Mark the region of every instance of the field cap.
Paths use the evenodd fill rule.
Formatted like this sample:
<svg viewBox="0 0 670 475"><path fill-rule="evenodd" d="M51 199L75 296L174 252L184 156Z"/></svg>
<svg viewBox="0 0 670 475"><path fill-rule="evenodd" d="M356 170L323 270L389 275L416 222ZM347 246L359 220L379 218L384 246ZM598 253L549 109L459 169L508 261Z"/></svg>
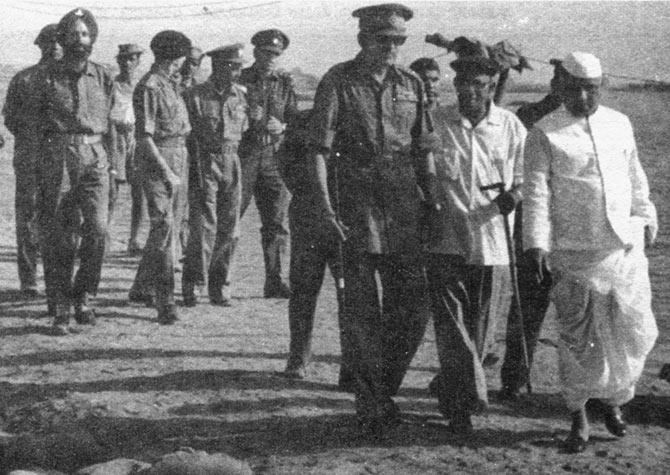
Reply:
<svg viewBox="0 0 670 475"><path fill-rule="evenodd" d="M209 56L214 60L218 60L225 61L231 63L235 63L242 64L246 62L246 60L242 55L243 48L243 44L239 43L223 46L214 49L207 52L206 55Z"/></svg>
<svg viewBox="0 0 670 475"><path fill-rule="evenodd" d="M34 45L40 45L45 43L49 43L57 40L57 34L58 24L52 23L53 24L48 24L41 29L34 41Z"/></svg>
<svg viewBox="0 0 670 475"><path fill-rule="evenodd" d="M269 29L267 30L262 30L254 34L251 39L251 43L257 48L273 52L280 55L289 45L290 42L288 36L278 29Z"/></svg>
<svg viewBox="0 0 670 475"><path fill-rule="evenodd" d="M493 76L500 71L500 66L497 61L491 58L487 47L479 41L471 42L471 44L458 58L449 64L457 74L461 73L471 72Z"/></svg>
<svg viewBox="0 0 670 475"><path fill-rule="evenodd" d="M359 28L361 32L382 36L397 36L406 37L406 28L405 23L413 17L413 11L407 7L403 5L395 3L387 3L360 8L352 12L352 16L359 19Z"/></svg>
<svg viewBox="0 0 670 475"><path fill-rule="evenodd" d="M561 65L567 73L576 78L592 80L602 78L602 71L601 64L598 58L589 53L581 52L571 52L563 60Z"/></svg>
<svg viewBox="0 0 670 475"><path fill-rule="evenodd" d="M135 44L121 44L117 46L119 50L116 58L120 57L129 56L137 54L142 54L144 51L139 45Z"/></svg>
<svg viewBox="0 0 670 475"><path fill-rule="evenodd" d="M191 42L183 33L172 30L165 30L156 34L152 39L149 46L157 59L168 59L173 60L187 55L191 46Z"/></svg>
<svg viewBox="0 0 670 475"><path fill-rule="evenodd" d="M94 16L89 10L82 8L77 8L64 15L57 25L57 32L60 44L64 45L60 40L65 39L64 36L69 28L78 20L82 20L88 28L92 44L96 41L98 34L98 26Z"/></svg>

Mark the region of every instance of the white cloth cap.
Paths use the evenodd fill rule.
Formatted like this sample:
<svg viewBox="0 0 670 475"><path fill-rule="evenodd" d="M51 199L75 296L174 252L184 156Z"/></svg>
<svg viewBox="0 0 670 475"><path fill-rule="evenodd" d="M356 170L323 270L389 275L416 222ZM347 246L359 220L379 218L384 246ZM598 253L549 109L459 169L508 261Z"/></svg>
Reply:
<svg viewBox="0 0 670 475"><path fill-rule="evenodd" d="M571 52L562 60L562 67L571 75L577 78L588 79L596 79L602 77L602 71L601 64L598 58L589 53L581 52Z"/></svg>

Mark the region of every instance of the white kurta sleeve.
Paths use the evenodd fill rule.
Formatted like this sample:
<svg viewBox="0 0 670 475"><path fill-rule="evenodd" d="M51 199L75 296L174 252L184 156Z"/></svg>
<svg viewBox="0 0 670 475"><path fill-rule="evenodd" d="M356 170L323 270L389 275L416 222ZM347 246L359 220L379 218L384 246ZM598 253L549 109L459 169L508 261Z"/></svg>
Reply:
<svg viewBox="0 0 670 475"><path fill-rule="evenodd" d="M524 177L523 182L523 243L524 249L539 248L546 251L550 251L551 233L550 208L551 192L549 181L551 170L551 147L545 134L537 128L532 128L528 133L525 144L523 160Z"/></svg>
<svg viewBox="0 0 670 475"><path fill-rule="evenodd" d="M639 160L635 139L633 137L632 142L632 146L628 152L629 176L631 183L631 192L632 196L631 209L631 216L639 217L644 219L645 225L649 226L653 241L656 237L658 227L656 210L654 204L650 201L648 180Z"/></svg>

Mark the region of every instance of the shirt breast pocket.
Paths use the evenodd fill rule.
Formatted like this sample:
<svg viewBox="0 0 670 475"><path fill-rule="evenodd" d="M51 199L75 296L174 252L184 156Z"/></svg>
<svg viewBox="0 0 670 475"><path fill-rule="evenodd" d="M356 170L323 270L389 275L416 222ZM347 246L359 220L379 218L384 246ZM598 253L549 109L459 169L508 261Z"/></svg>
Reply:
<svg viewBox="0 0 670 475"><path fill-rule="evenodd" d="M409 131L415 122L418 109L418 97L413 91L407 90L399 90L394 99L394 117L397 124L400 128Z"/></svg>
<svg viewBox="0 0 670 475"><path fill-rule="evenodd" d="M461 173L461 156L457 149L453 148L444 148L435 152L435 164L438 177L440 177L455 181L459 180Z"/></svg>

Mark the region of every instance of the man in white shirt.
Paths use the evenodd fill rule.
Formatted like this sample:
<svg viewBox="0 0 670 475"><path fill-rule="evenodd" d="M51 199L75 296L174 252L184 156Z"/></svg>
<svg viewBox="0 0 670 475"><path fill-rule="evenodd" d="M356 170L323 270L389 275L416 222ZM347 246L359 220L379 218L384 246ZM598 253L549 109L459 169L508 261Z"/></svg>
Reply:
<svg viewBox="0 0 670 475"><path fill-rule="evenodd" d="M563 105L539 121L529 134L525 151L523 240L539 280L549 262L554 280L552 299L556 305L559 328L559 367L563 396L572 415L572 429L565 446L571 452L583 452L589 437L589 428L584 407L589 398L599 399L604 405L605 426L613 434L620 437L627 433L619 406L633 398L635 384L642 371L646 357L655 342L657 331L651 308L651 294L644 246L653 243L657 228L655 207L650 201L647 180L639 161L631 124L626 116L599 104L602 72L599 60L591 54L576 52L568 55L562 63L567 75L561 93Z"/></svg>
<svg viewBox="0 0 670 475"><path fill-rule="evenodd" d="M435 147L435 176L428 202L433 209L428 220L426 269L433 301L435 328L441 370L437 391L440 412L450 420L450 428L456 433L466 433L472 430L471 415L485 409L488 404L486 383L481 361L484 349L498 314L505 314L498 304L509 280L509 261L502 213L513 219L513 209L521 197L523 145L526 137L525 128L514 114L496 106L492 100L498 66L483 49L479 55L461 57L450 64L457 74L454 80L458 99L458 107L440 108L434 114L435 131L441 140L441 147ZM504 182L505 192L499 195L494 191L482 191L481 187Z"/></svg>

